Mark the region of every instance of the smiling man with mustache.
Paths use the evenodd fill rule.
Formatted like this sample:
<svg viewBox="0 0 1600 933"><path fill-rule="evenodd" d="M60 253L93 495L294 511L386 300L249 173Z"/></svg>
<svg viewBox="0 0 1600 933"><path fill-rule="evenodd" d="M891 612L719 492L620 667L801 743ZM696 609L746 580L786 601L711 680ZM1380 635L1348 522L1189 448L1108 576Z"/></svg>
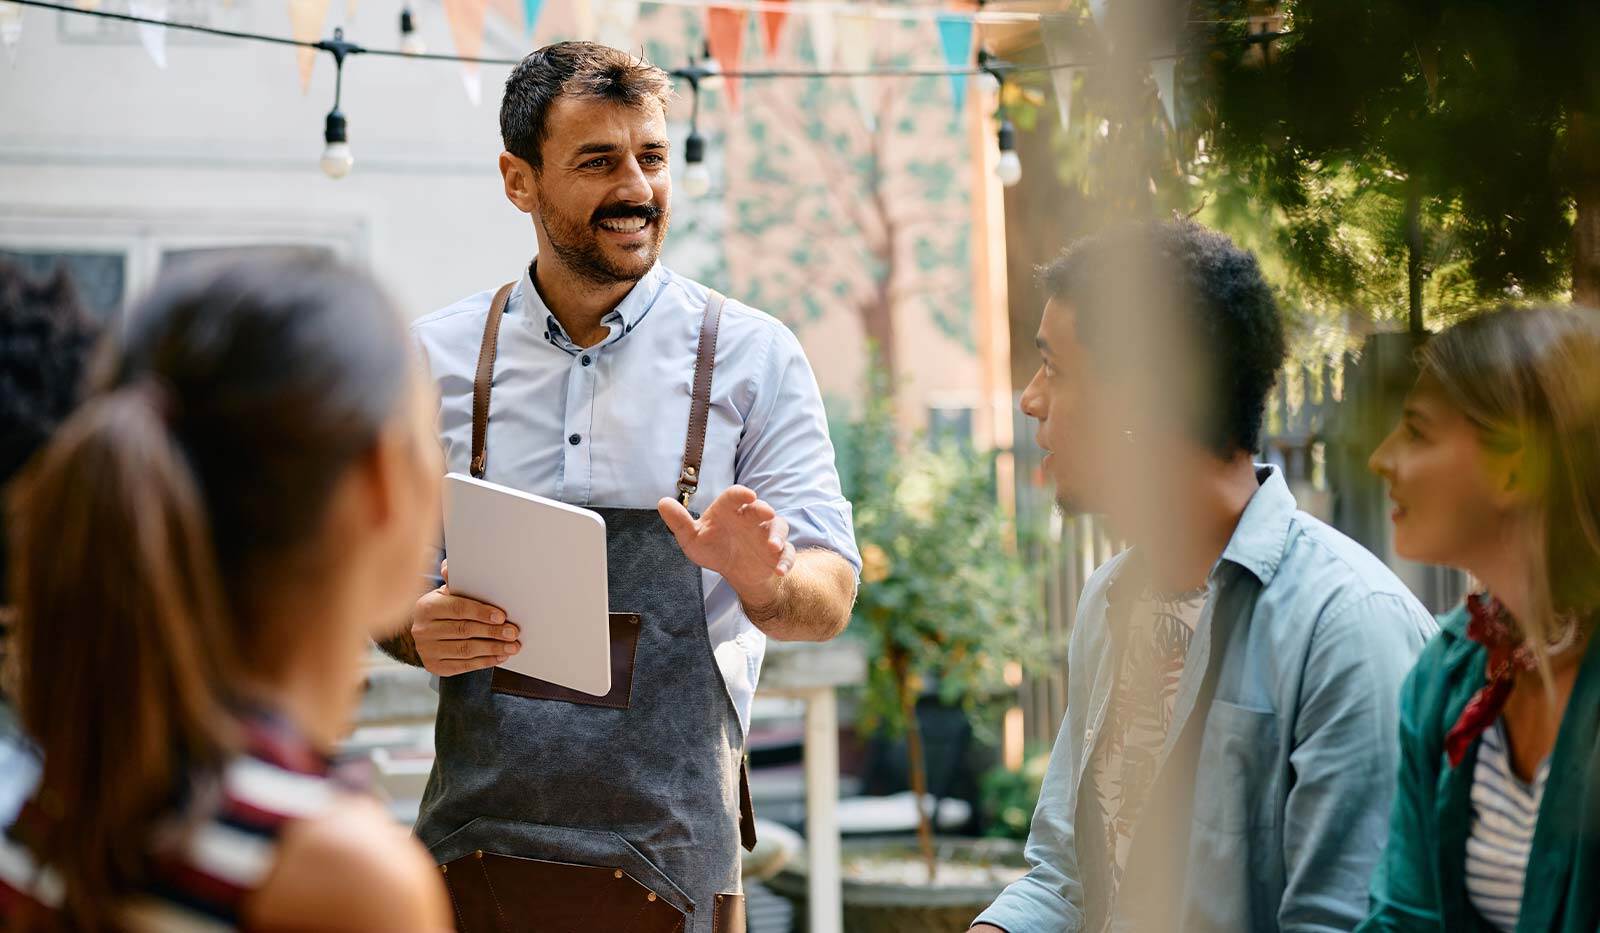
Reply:
<svg viewBox="0 0 1600 933"><path fill-rule="evenodd" d="M794 335L777 322L657 263L670 218L670 144L664 119L671 84L662 70L609 47L572 41L533 52L509 76L502 105L500 169L508 201L532 217L539 253L518 279L421 318L412 331L441 394L440 429L449 469L600 511L607 525L613 692L594 698L497 667L522 647L517 626L500 609L454 595L443 576L418 600L409 627L385 643L386 650L441 677L434 764L416 830L446 872L461 929L742 931L738 846L753 844L740 761L766 640L827 640L842 632L849 617L859 565L848 502L843 500L817 383Z"/></svg>

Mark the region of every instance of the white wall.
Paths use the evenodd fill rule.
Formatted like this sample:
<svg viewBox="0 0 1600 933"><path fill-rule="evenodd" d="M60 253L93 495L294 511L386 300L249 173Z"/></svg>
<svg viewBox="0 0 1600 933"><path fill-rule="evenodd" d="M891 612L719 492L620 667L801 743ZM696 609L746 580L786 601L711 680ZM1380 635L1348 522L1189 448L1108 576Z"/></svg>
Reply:
<svg viewBox="0 0 1600 933"><path fill-rule="evenodd" d="M535 249L530 221L504 201L495 164L499 149L497 108L506 68L483 68L483 104L469 102L458 65L357 56L346 64L343 103L357 164L349 177L331 181L318 168L323 120L333 98L334 70L331 56L320 55L308 93L301 93L293 48L168 33L168 68L158 69L141 46L134 27L37 9L24 9L24 31L11 68L0 62L0 249L126 243L147 252L165 244L315 241L369 264L409 314L418 314L513 277ZM286 36L291 31L285 0L172 0L170 17ZM336 0L326 32L342 19L349 39L382 48L398 45L398 1L362 0L354 17L344 17L344 0ZM414 4L431 50L452 48L437 1ZM485 55L515 56L524 44L520 36L497 25ZM154 267L149 255L138 261L130 286L137 288ZM103 0L104 9L126 9L125 0Z"/></svg>

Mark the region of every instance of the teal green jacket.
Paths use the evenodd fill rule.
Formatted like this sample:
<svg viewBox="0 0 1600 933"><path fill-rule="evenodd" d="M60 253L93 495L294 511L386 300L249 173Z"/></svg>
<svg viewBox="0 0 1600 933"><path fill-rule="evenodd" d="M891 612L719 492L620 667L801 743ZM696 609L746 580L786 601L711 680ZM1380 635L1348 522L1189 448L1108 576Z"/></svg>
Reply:
<svg viewBox="0 0 1600 933"><path fill-rule="evenodd" d="M1441 620L1442 632L1430 642L1402 688L1400 715L1400 769L1387 846L1371 885L1371 913L1359 931L1442 931L1468 933L1492 930L1469 902L1466 889L1465 851L1471 816L1470 794L1478 746L1475 742L1458 767L1450 767L1444 751L1444 737L1470 699L1483 684L1486 650L1466 636L1468 614L1463 606ZM1535 828L1518 927L1519 933L1593 933L1600 928L1600 647L1591 641L1561 723Z"/></svg>

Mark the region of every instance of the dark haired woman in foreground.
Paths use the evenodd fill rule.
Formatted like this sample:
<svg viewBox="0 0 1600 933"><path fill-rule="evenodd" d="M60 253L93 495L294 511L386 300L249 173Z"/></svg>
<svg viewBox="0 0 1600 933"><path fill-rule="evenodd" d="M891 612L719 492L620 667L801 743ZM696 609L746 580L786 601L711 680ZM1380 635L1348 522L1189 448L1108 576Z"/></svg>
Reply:
<svg viewBox="0 0 1600 933"><path fill-rule="evenodd" d="M449 926L442 886L427 855L374 802L339 788L329 775L327 758L355 710L370 631L391 628L410 608L440 471L421 381L412 372L400 317L373 284L358 274L305 254L278 252L190 267L164 280L131 316L124 342L99 373L88 399L19 481L13 495L13 574L23 722L44 755L39 788L0 842L0 916L6 929L141 930L259 928L411 931Z"/></svg>
<svg viewBox="0 0 1600 933"><path fill-rule="evenodd" d="M1420 353L1421 374L1400 424L1372 457L1372 467L1391 484L1397 552L1411 559L1463 568L1487 588L1449 616L1407 680L1401 704L1401 769L1388 846L1373 883L1373 911L1365 930L1593 932L1600 923L1600 650L1593 645L1600 602L1600 316L1586 310L1497 311L1470 320L1433 338Z"/></svg>

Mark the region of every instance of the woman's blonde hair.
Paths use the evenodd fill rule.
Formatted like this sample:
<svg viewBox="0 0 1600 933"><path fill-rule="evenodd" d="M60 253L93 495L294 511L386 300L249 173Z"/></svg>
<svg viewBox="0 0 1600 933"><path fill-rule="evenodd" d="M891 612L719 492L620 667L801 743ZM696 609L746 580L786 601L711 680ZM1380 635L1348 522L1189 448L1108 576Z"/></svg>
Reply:
<svg viewBox="0 0 1600 933"><path fill-rule="evenodd" d="M1528 309L1502 309L1478 315L1432 338L1418 353L1422 381L1434 383L1475 426L1488 450L1522 455L1516 482L1531 494L1526 538L1518 544L1527 549L1534 576L1529 589L1534 601L1531 618L1518 618L1524 636L1536 644L1560 635L1558 619L1571 613L1590 620L1600 603L1600 313L1584 308L1543 307Z"/></svg>

